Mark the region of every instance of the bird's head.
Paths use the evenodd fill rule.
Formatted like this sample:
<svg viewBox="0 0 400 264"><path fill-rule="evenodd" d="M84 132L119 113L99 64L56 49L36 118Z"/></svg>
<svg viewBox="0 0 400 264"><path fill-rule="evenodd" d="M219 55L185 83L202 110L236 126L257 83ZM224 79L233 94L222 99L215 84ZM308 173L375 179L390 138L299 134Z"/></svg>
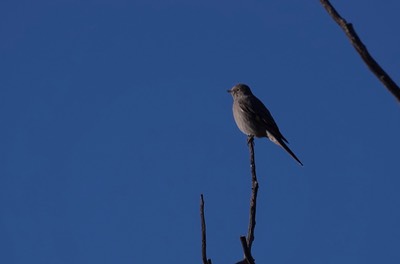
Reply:
<svg viewBox="0 0 400 264"><path fill-rule="evenodd" d="M240 96L247 95L252 95L252 93L249 87L245 84L238 84L234 86L229 90L226 91L231 94L233 98L236 98Z"/></svg>

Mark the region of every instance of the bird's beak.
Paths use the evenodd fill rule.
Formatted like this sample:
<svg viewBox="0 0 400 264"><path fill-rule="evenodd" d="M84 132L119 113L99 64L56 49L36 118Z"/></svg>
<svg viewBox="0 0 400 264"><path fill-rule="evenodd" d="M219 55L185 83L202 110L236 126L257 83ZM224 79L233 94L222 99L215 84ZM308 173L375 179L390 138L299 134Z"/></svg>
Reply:
<svg viewBox="0 0 400 264"><path fill-rule="evenodd" d="M228 93L232 93L232 90L227 90Z"/></svg>

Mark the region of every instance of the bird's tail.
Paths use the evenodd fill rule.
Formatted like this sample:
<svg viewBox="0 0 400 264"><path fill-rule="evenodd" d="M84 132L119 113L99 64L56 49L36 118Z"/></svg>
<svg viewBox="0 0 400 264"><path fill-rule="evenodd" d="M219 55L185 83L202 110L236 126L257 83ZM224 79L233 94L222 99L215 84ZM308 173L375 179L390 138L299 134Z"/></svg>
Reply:
<svg viewBox="0 0 400 264"><path fill-rule="evenodd" d="M276 143L286 150L292 157L293 158L302 166L304 165L302 163L297 157L286 144L283 140L279 139L278 138Z"/></svg>

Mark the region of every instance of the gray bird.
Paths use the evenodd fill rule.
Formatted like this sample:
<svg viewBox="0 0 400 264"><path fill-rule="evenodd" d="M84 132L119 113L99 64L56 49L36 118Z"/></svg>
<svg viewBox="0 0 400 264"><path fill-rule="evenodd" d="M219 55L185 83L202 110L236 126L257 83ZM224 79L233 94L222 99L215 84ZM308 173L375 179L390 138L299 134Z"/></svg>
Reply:
<svg viewBox="0 0 400 264"><path fill-rule="evenodd" d="M286 144L288 142L282 134L269 111L261 101L255 96L253 94L248 86L244 84L238 84L227 91L233 96L233 113L235 121L239 129L245 134L249 136L262 137L266 137L276 144L284 148L299 164L303 166L303 164L289 148Z"/></svg>

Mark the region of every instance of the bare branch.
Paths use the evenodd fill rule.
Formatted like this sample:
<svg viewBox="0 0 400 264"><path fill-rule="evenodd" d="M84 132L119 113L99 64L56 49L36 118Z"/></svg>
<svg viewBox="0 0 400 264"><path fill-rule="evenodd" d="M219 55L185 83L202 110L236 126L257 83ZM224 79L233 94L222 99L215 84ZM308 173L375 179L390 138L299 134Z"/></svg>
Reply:
<svg viewBox="0 0 400 264"><path fill-rule="evenodd" d="M370 54L365 46L359 37L354 29L352 24L343 19L340 15L328 0L319 0L328 13L334 20L343 30L353 46L367 65L369 68L391 93L400 101L400 89L398 86L391 78L381 67Z"/></svg>
<svg viewBox="0 0 400 264"><path fill-rule="evenodd" d="M250 202L250 207L249 222L247 240L245 236L241 236L240 238L245 258L241 261L236 264L255 264L254 258L252 256L251 252L252 244L254 240L254 234L256 222L256 205L258 190L258 183L256 175L255 161L254 154L254 136L248 136L247 141L249 147L250 157L250 164L252 180L252 192Z"/></svg>
<svg viewBox="0 0 400 264"><path fill-rule="evenodd" d="M203 264L212 264L211 259L207 259L206 248L206 228L204 212L204 201L203 194L201 194L200 205L200 214L201 220L202 238L202 258Z"/></svg>
<svg viewBox="0 0 400 264"><path fill-rule="evenodd" d="M252 244L254 240L254 233L256 222L256 206L258 190L259 185L258 184L256 173L255 161L254 154L254 138L252 137L248 137L248 141L250 156L250 164L252 179L252 193L250 203L250 209L249 222L247 238L247 243L249 250L250 254L251 252Z"/></svg>

